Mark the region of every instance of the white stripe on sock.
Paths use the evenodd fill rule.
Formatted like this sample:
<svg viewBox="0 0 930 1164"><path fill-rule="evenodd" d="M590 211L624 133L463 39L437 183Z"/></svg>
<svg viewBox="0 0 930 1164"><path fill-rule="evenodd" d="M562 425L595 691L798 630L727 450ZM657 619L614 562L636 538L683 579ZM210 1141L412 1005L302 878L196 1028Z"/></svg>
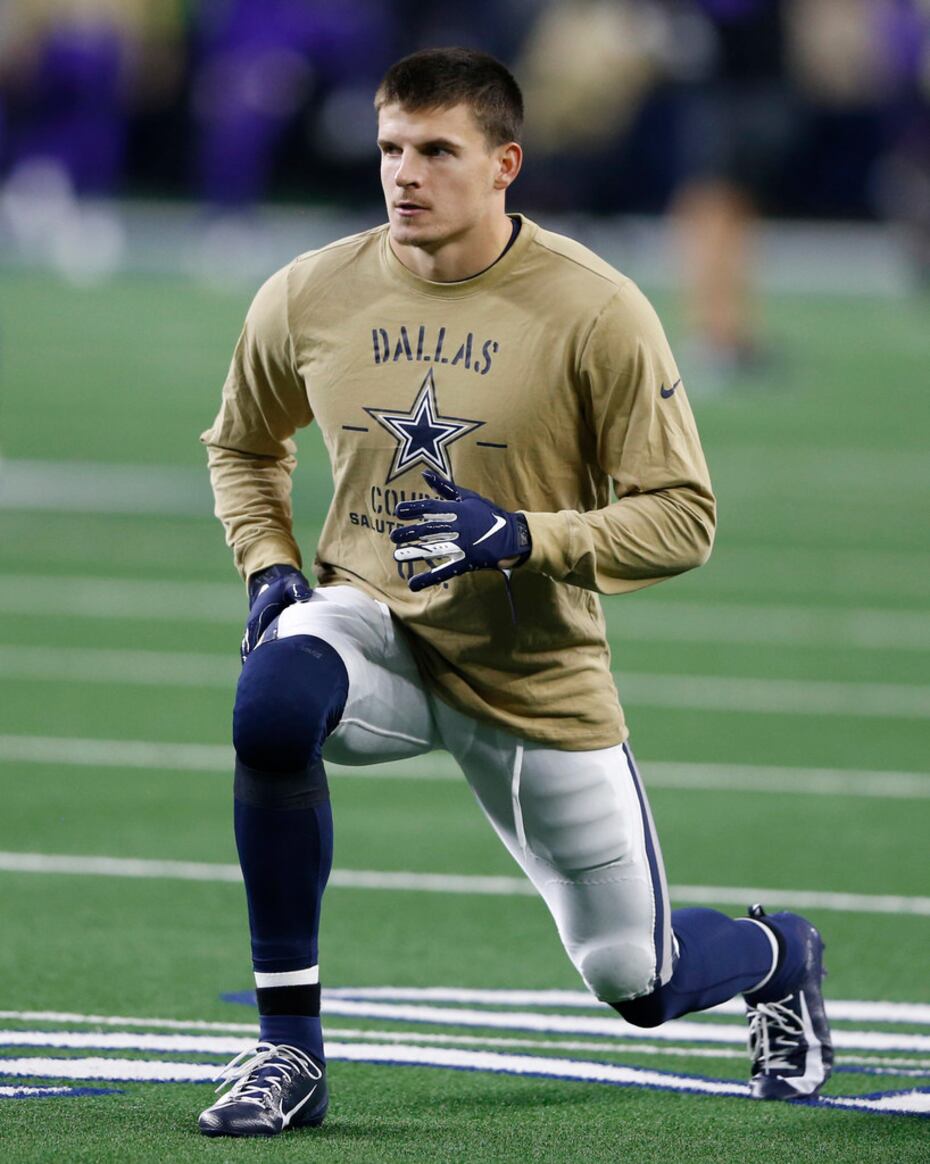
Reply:
<svg viewBox="0 0 930 1164"><path fill-rule="evenodd" d="M268 988L307 985L315 985L319 983L319 967L317 965L299 970L284 972L270 973L254 972L256 988L261 989Z"/></svg>
<svg viewBox="0 0 930 1164"><path fill-rule="evenodd" d="M749 991L743 993L754 993L764 987L771 979L777 967L779 952L778 942L771 928L754 918L748 917L741 917L734 920L756 924L766 935L772 948L772 965L768 972L759 983Z"/></svg>

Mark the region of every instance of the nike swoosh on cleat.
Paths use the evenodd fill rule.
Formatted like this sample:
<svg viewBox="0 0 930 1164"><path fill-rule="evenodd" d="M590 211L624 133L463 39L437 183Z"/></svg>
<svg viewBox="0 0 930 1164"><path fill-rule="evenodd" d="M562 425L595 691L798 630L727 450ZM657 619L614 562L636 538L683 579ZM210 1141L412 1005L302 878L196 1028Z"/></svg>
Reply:
<svg viewBox="0 0 930 1164"><path fill-rule="evenodd" d="M287 1127L293 1117L301 1109L317 1090L318 1084L315 1084L313 1088L286 1114L282 1112L283 1118L283 1127Z"/></svg>
<svg viewBox="0 0 930 1164"><path fill-rule="evenodd" d="M494 522L488 531L472 544L477 545L493 535L506 524L506 519L500 515L495 515Z"/></svg>
<svg viewBox="0 0 930 1164"><path fill-rule="evenodd" d="M663 383L660 388L660 394L662 398L667 399L671 397L675 392L677 388L681 383L681 377L670 388L666 388Z"/></svg>

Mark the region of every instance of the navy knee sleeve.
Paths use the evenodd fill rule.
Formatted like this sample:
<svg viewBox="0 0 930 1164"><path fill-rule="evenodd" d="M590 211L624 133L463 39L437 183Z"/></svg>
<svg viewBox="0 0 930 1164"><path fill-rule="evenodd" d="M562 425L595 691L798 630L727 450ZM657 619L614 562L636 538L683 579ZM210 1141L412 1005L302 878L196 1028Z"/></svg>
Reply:
<svg viewBox="0 0 930 1164"><path fill-rule="evenodd" d="M328 643L314 636L296 635L263 644L250 653L243 667L238 686L233 718L233 737L237 758L237 782L239 769L243 769L242 787L245 793L252 780L266 773L293 777L299 784L319 762L324 741L338 723L348 695L348 675L342 659Z"/></svg>

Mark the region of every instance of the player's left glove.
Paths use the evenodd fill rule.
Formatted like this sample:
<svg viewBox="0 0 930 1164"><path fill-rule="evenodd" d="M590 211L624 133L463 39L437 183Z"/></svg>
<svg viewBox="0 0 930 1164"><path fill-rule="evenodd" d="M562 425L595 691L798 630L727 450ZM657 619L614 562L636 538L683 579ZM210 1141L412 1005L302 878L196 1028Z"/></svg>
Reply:
<svg viewBox="0 0 930 1164"><path fill-rule="evenodd" d="M417 524L395 528L389 536L398 548L393 552L396 561L441 559L439 564L410 578L408 585L412 591L418 591L471 571L485 569L502 569L501 563L511 561L511 565L519 565L530 554L531 542L527 521L523 514L510 512L471 490L451 484L433 470L423 472L424 481L444 500L427 499L403 502L396 507L396 516L403 521L416 521Z"/></svg>
<svg viewBox="0 0 930 1164"><path fill-rule="evenodd" d="M242 640L240 652L243 665L251 651L258 643L265 630L285 608L295 603L309 600L312 594L312 588L304 575L296 567L285 564L276 564L257 572L248 579L248 591L250 606L249 615Z"/></svg>

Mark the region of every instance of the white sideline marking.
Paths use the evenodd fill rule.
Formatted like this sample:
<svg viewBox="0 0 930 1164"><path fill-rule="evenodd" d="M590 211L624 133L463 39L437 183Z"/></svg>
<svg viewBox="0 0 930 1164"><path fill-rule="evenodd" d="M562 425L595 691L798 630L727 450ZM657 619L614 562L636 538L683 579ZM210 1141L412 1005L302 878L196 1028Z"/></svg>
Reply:
<svg viewBox="0 0 930 1164"><path fill-rule="evenodd" d="M225 689L232 692L241 666L238 657L217 654L139 650L0 645L0 679L18 679L67 683L104 683Z"/></svg>
<svg viewBox="0 0 930 1164"><path fill-rule="evenodd" d="M384 1045L370 1044L330 1043L327 1050L329 1060L436 1067L649 1088L719 1096L749 1097L747 1084L728 1080L717 1080L635 1067L589 1061L442 1048L414 1047L397 1043ZM37 1058L3 1059L3 1067L6 1075L63 1079L97 1079L119 1081L214 1082L216 1067L208 1064L105 1058ZM917 1090L876 1097L851 1097L821 1098L819 1106L903 1114L925 1114L930 1111L930 1094Z"/></svg>
<svg viewBox="0 0 930 1164"><path fill-rule="evenodd" d="M611 1054L631 1053L645 1055L745 1060L743 1027L734 1028L726 1044L741 1044L738 1050L721 1045L708 1048L680 1039L676 1045L650 1044L647 1032L639 1031L634 1039L628 1038L624 1023L618 1018L609 1020L619 1033L602 1041L559 1039L512 1038L348 1028L331 1026L327 1018L326 1029L327 1041L348 1039L361 1042L405 1042L418 1045L453 1045L569 1051ZM166 1034L141 1034L137 1032L89 1032L22 1030L0 1030L0 1047L48 1048L82 1050L129 1050L154 1053L186 1053L234 1056L256 1044L257 1032L248 1037L228 1037ZM930 1059L890 1059L871 1056L853 1056L843 1053L842 1063L886 1067L893 1071L930 1073ZM845 1031L844 1036L853 1047L861 1033ZM667 1039L669 1035L662 1033L656 1039ZM0 1056L0 1076L4 1061Z"/></svg>
<svg viewBox="0 0 930 1164"><path fill-rule="evenodd" d="M778 766L651 761L642 766L648 788L740 791L905 799L930 799L930 774L892 771L782 767ZM230 772L233 764L233 751L225 745L166 743L150 741L8 735L0 734L0 762L91 767L109 767L191 772ZM443 752L435 752L402 761L391 761L359 768L330 764L326 765L331 774L342 778L462 781L463 777L451 756Z"/></svg>
<svg viewBox="0 0 930 1164"><path fill-rule="evenodd" d="M257 1019L249 1023L235 1023L200 1020L185 1020L131 1016L120 1016L52 1011L6 1011L0 1011L0 1019L5 1021L50 1022L83 1025L155 1028L170 1030L231 1032L256 1037L259 1029Z"/></svg>
<svg viewBox="0 0 930 1164"><path fill-rule="evenodd" d="M0 851L0 872L114 876L118 877L236 883L241 880L240 866L232 864L94 856L61 855ZM930 897L887 895L875 895L782 889L683 885L670 887L671 896L678 901L745 905L747 901L763 900L777 906L826 909L838 911L930 916ZM419 891L500 896L536 896L536 889L526 880L519 877L352 870L333 870L328 885L340 888Z"/></svg>
<svg viewBox="0 0 930 1164"><path fill-rule="evenodd" d="M610 1054L628 1052L661 1056L745 1060L745 1051L726 1048L680 1047L651 1045L636 1041L611 1040L602 1042L537 1039L399 1032L383 1030L359 1030L327 1026L327 1039L367 1042L402 1042L425 1045L491 1046L501 1048L529 1048L539 1050L582 1051ZM246 1038L169 1035L147 1035L135 1033L105 1033L60 1031L0 1030L0 1047L12 1047L111 1050L134 1050L150 1052L211 1054L233 1056L254 1046L257 1037ZM874 1065L879 1061L869 1057L865 1062ZM895 1062L895 1066L906 1069L908 1064ZM0 1057L0 1075L4 1063Z"/></svg>
<svg viewBox="0 0 930 1164"><path fill-rule="evenodd" d="M19 1087L7 1086L0 1086L0 1097L9 1098L42 1097L71 1094L71 1089L67 1087L37 1087L23 1086Z"/></svg>
<svg viewBox="0 0 930 1164"><path fill-rule="evenodd" d="M632 706L760 714L831 715L899 719L930 717L930 686L813 680L775 679L628 672L615 675L624 702ZM232 655L166 651L0 645L0 679L214 688L232 691L239 668L238 659Z"/></svg>
<svg viewBox="0 0 930 1164"><path fill-rule="evenodd" d="M70 1058L40 1057L16 1058L0 1058L0 1067L5 1076L38 1077L60 1079L166 1082L212 1082L217 1072L216 1064L174 1063L167 1061L148 1061L136 1059L96 1058Z"/></svg>
<svg viewBox="0 0 930 1164"><path fill-rule="evenodd" d="M38 511L209 517L212 512L212 500L206 473L201 469L160 464L142 466L96 462L70 462L17 459L3 461L0 467L0 509Z"/></svg>
<svg viewBox="0 0 930 1164"><path fill-rule="evenodd" d="M327 1006L338 1000L378 1002L443 1002L481 1004L496 1007L552 1007L593 1010L603 1015L606 1008L585 991L482 989L450 987L386 987L324 987L322 993ZM258 1031L257 1021L241 1023L76 1013L72 1012L0 1010L0 1020L104 1026L156 1028L169 1030L232 1033L254 1036ZM866 1023L930 1024L930 1005L921 1003L862 1000L827 1000L832 1021L855 1021ZM744 1017L744 1007L740 1000L735 999L703 1013ZM611 1013L611 1023L627 1025ZM639 1032L637 1037L650 1037Z"/></svg>
<svg viewBox="0 0 930 1164"><path fill-rule="evenodd" d="M404 1002L457 1003L494 1006L547 1007L603 1010L603 1006L595 1001L590 993L580 990L521 990L439 987L330 987L323 990L326 1000L338 998L351 1000ZM828 1002L829 1015L832 1021L883 1022L930 1025L930 1004L885 1001L837 1000L830 998ZM746 1009L740 999L734 999L709 1009L703 1013L743 1017Z"/></svg>
<svg viewBox="0 0 930 1164"><path fill-rule="evenodd" d="M918 719L930 717L930 686L898 684L854 683L819 680L772 679L695 675L651 674L642 672L628 672L616 676L622 701L629 705L716 712L762 714L778 714Z"/></svg>
<svg viewBox="0 0 930 1164"><path fill-rule="evenodd" d="M95 767L108 767L207 772L231 772L234 758L232 748L225 745L166 743L132 740L117 740L65 737L0 735L0 761L6 762Z"/></svg>
<svg viewBox="0 0 930 1164"><path fill-rule="evenodd" d="M580 1051L609 1054L629 1052L644 1055L745 1060L745 1051L721 1047L663 1046L619 1039L600 1041L555 1040L442 1034L334 1027L326 1023L327 1039L348 1039L366 1042L403 1042L426 1045L490 1046L500 1048L529 1048L539 1050ZM249 1038L227 1038L175 1035L141 1035L137 1033L118 1033L18 1030L0 1030L0 1047L47 1047L67 1049L130 1050L173 1053L194 1052L208 1054L234 1055L255 1045L257 1031ZM861 1057L863 1063L875 1066L890 1064L903 1070L921 1066L930 1067L930 1060L880 1060L873 1057ZM852 1062L849 1056L844 1056L844 1063Z"/></svg>
<svg viewBox="0 0 930 1164"><path fill-rule="evenodd" d="M924 612L870 607L841 608L798 604L721 604L685 601L658 601L636 595L622 610L622 639L640 642L692 642L895 650L901 651L930 650L930 616ZM0 613L45 616L52 612L71 617L213 623L240 627L246 607L244 589L236 583L10 574L0 576Z"/></svg>
<svg viewBox="0 0 930 1164"><path fill-rule="evenodd" d="M182 1035L178 1034L145 1034L137 1032L110 1032L104 1033L63 1031L0 1030L0 1047L44 1047L68 1049L127 1050L173 1053L197 1053L233 1056L255 1045L256 1038ZM4 1060L0 1056L0 1075L2 1075Z"/></svg>
<svg viewBox="0 0 930 1164"><path fill-rule="evenodd" d="M398 1022L530 1031L549 1034L652 1039L663 1042L690 1042L745 1045L746 1034L742 1024L703 1022L679 1019L668 1022L658 1028L642 1029L632 1026L612 1013L604 1017L514 1011L504 1012L463 1008L364 1002L357 1003L342 999L328 999L326 1005L327 1015ZM930 1035L841 1029L832 1031L836 1048L868 1051L925 1053L930 1051Z"/></svg>
<svg viewBox="0 0 930 1164"><path fill-rule="evenodd" d="M142 620L228 624L231 629L241 628L247 608L245 587L237 584L194 581L125 579L119 578L20 574L1 574L0 579L0 614L47 616L52 614L76 618L123 619L135 622Z"/></svg>
<svg viewBox="0 0 930 1164"><path fill-rule="evenodd" d="M623 617L619 624L619 637L629 641L758 645L922 651L930 650L930 615L920 611L904 611L873 608L849 608L731 603L727 605L701 602L648 600L637 598L621 608Z"/></svg>

